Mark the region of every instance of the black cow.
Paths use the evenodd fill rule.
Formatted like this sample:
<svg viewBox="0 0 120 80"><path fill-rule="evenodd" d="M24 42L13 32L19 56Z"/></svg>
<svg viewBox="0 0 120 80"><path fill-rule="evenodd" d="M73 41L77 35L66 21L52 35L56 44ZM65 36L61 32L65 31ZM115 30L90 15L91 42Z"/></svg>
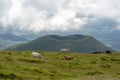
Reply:
<svg viewBox="0 0 120 80"><path fill-rule="evenodd" d="M111 54L112 52L108 50L106 50L106 54Z"/></svg>

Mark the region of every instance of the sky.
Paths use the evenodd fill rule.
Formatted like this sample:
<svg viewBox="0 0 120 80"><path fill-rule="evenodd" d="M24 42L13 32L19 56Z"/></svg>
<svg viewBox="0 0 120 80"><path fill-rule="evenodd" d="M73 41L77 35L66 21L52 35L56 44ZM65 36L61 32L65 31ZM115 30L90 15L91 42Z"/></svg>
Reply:
<svg viewBox="0 0 120 80"><path fill-rule="evenodd" d="M0 29L1 27L0 33L4 33L8 31L9 31L13 34L17 35L34 34L43 34L50 33L69 34L83 34L92 35L101 40L101 42L104 37L107 43L107 39L111 40L115 38L117 36L120 34L120 1L118 0L0 0ZM111 37L112 34L112 36L114 35L115 37ZM109 44L108 44L109 46L111 45Z"/></svg>
<svg viewBox="0 0 120 80"><path fill-rule="evenodd" d="M98 21L101 19L108 19L112 20L118 24L110 28L110 29L115 30L120 30L120 4L119 6L120 1L116 0L76 0L0 0L0 21L3 26L4 30L5 29L13 28L12 29L14 32L16 29L25 33L29 32L38 33L43 32L62 31L66 31L81 30L86 28L87 30L87 27L83 25L85 25L89 23L89 22Z"/></svg>

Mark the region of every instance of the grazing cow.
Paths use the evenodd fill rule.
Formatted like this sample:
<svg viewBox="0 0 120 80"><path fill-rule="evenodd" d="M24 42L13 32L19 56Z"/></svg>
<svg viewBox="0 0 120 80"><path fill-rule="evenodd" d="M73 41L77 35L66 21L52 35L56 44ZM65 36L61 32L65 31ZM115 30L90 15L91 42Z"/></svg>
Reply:
<svg viewBox="0 0 120 80"><path fill-rule="evenodd" d="M67 60L71 60L75 57L74 56L68 57L69 56L64 56L64 59Z"/></svg>
<svg viewBox="0 0 120 80"><path fill-rule="evenodd" d="M112 52L108 50L106 50L106 54L111 54Z"/></svg>
<svg viewBox="0 0 120 80"><path fill-rule="evenodd" d="M41 56L43 55L37 52L32 52L32 57L37 58L45 59L43 58L45 57Z"/></svg>
<svg viewBox="0 0 120 80"><path fill-rule="evenodd" d="M61 53L68 52L71 50L69 49L65 48L60 50Z"/></svg>

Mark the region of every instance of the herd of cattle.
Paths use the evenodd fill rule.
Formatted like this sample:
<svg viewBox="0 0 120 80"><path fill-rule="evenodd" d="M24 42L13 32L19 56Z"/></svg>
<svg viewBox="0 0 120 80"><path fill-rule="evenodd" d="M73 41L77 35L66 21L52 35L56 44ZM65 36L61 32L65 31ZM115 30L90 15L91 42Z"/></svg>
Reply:
<svg viewBox="0 0 120 80"><path fill-rule="evenodd" d="M32 52L32 57L35 58L45 59L43 55L37 52ZM93 54L103 54L101 53L111 54L112 52L108 50L104 51L102 52L103 51L95 52L91 53ZM64 53L66 53L70 51L70 49L61 49L59 54ZM64 56L64 59L67 60L71 60L76 56Z"/></svg>
<svg viewBox="0 0 120 80"><path fill-rule="evenodd" d="M32 57L35 58L45 59L43 55L37 52L32 52ZM75 57L73 56L64 56L64 59L67 60L71 60Z"/></svg>
<svg viewBox="0 0 120 80"><path fill-rule="evenodd" d="M91 53L94 54L101 54L104 53L109 54L113 53L109 50L105 50L107 51L100 51Z"/></svg>

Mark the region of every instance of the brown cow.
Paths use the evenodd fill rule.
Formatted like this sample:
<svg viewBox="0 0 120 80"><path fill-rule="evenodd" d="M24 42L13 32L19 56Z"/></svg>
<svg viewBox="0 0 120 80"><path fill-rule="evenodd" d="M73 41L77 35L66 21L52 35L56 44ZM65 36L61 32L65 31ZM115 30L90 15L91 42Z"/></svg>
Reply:
<svg viewBox="0 0 120 80"><path fill-rule="evenodd" d="M71 56L67 57L69 56L64 56L64 59L67 60L71 60L75 57L73 56L69 57Z"/></svg>

